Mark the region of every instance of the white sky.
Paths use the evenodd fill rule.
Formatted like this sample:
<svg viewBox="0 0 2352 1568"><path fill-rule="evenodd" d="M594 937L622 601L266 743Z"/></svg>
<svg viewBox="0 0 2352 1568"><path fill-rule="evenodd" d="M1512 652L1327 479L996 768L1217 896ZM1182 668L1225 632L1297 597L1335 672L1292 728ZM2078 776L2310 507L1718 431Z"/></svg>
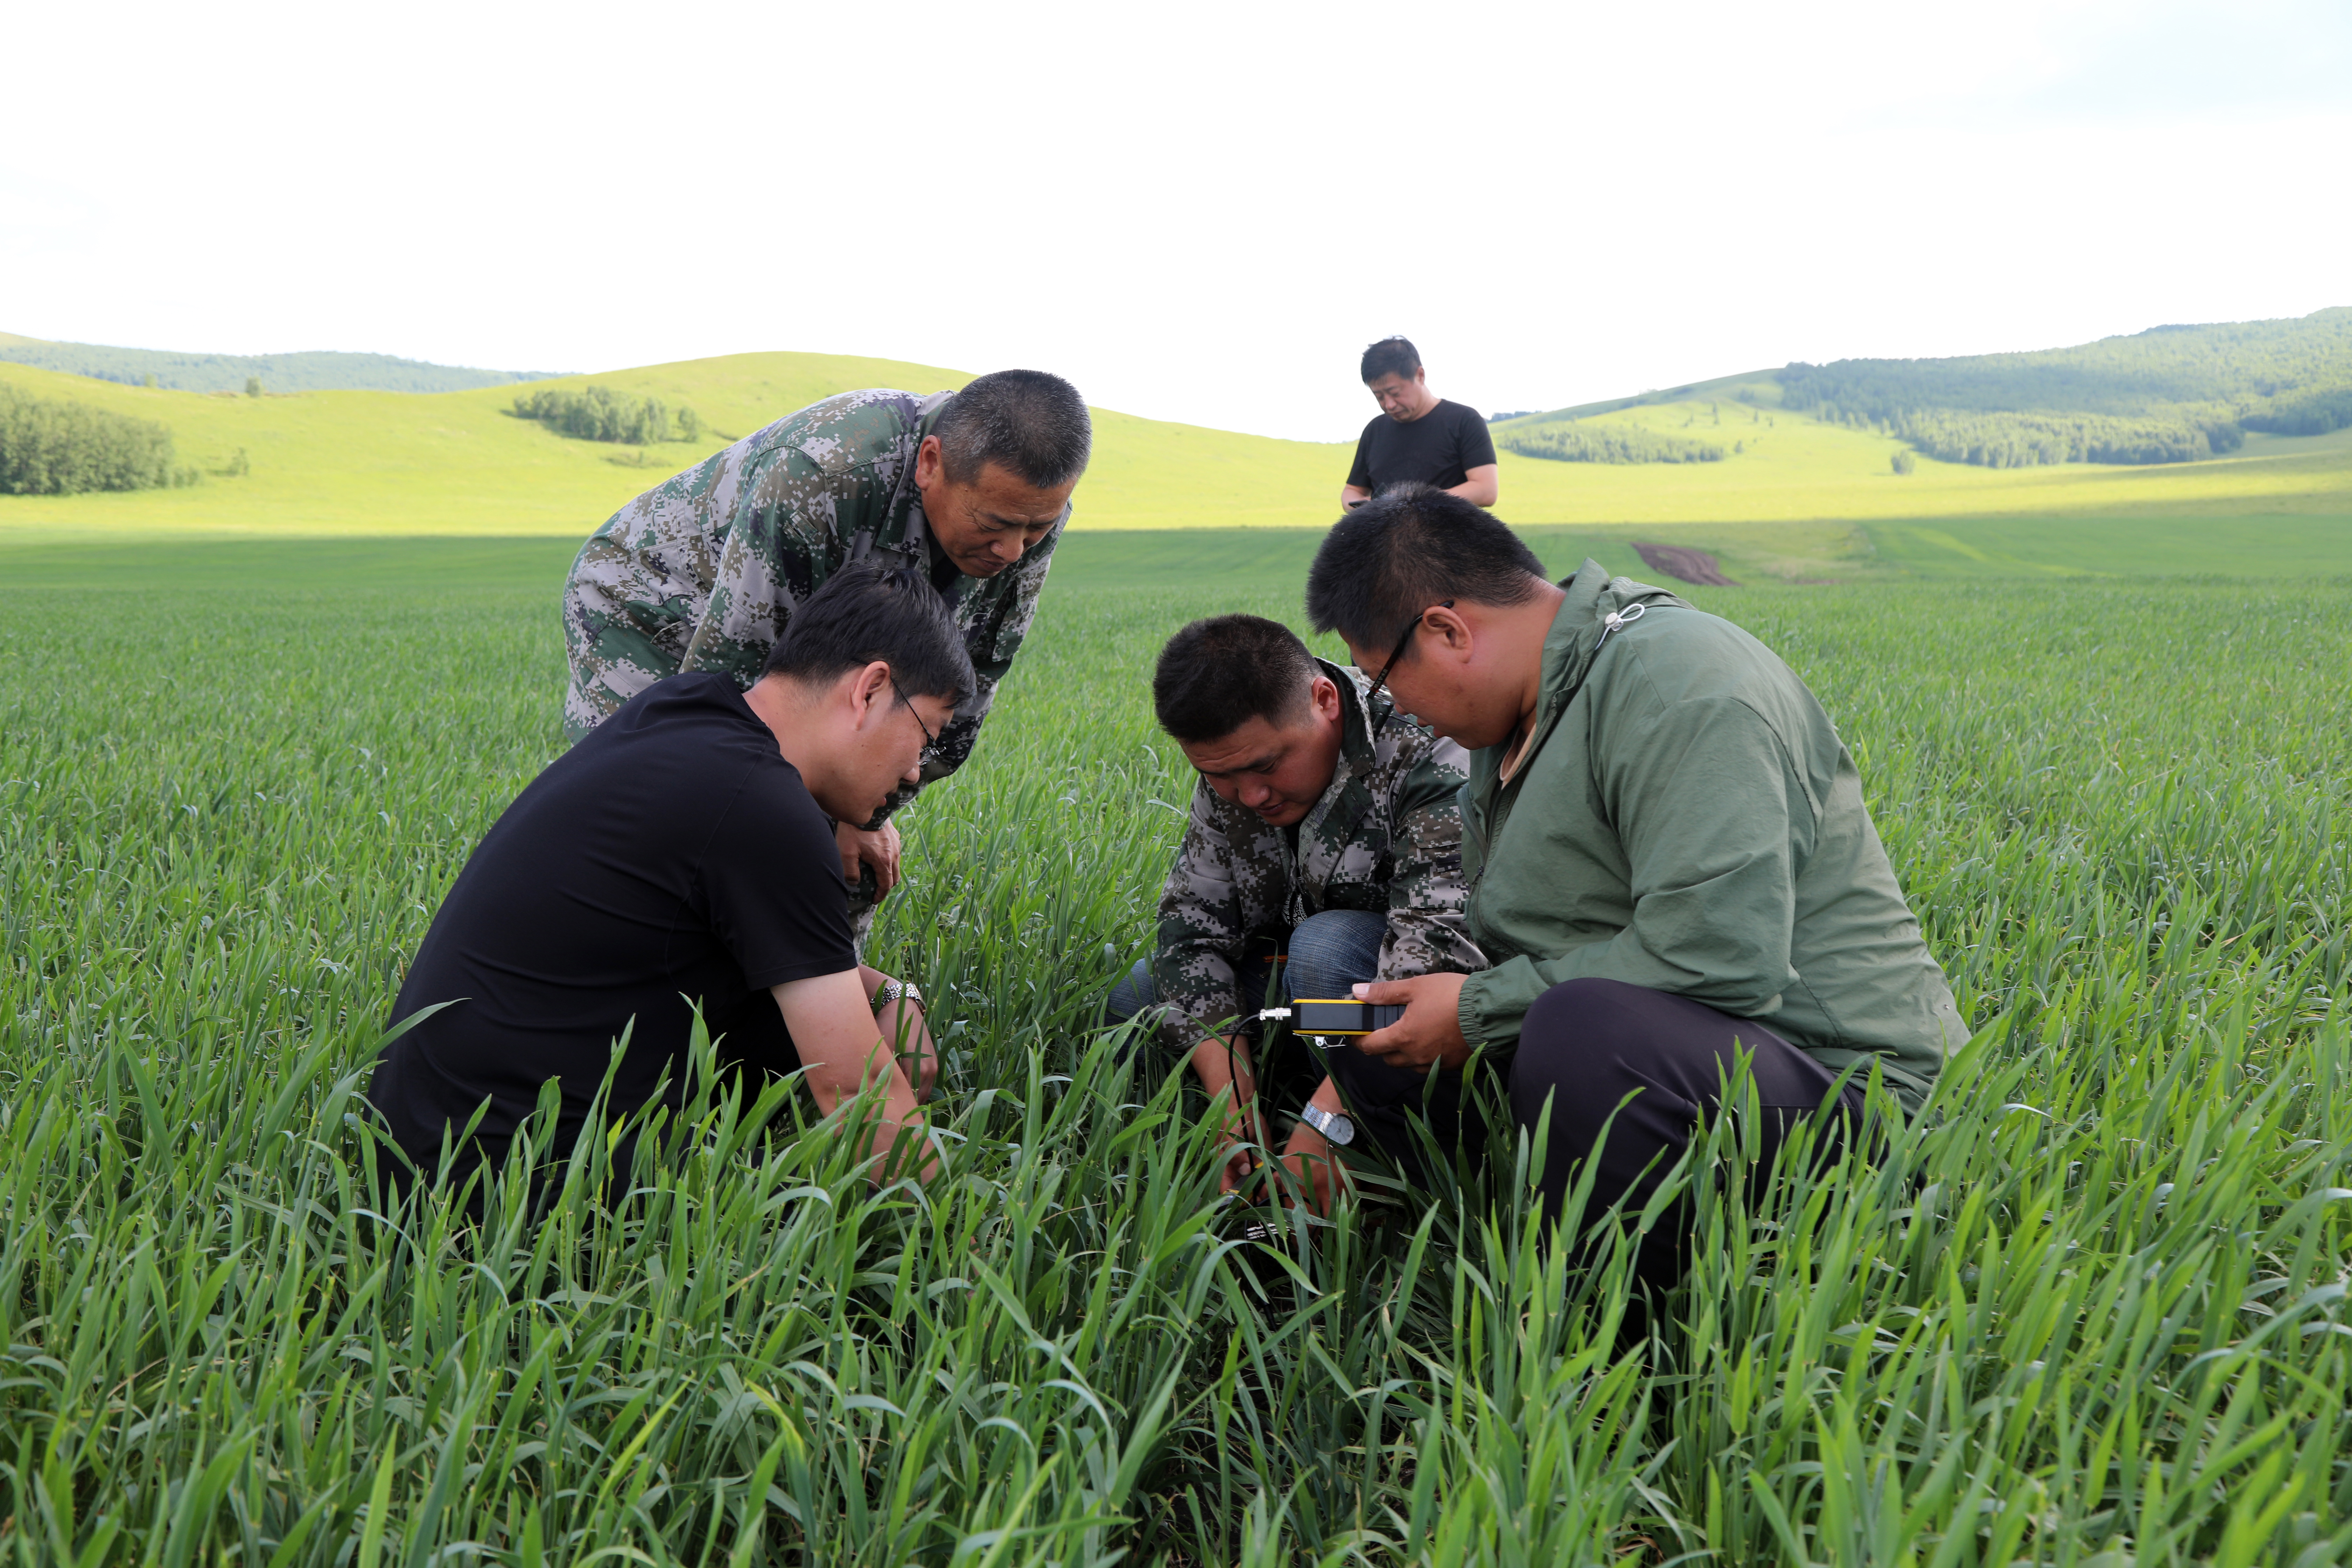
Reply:
<svg viewBox="0 0 2352 1568"><path fill-rule="evenodd" d="M2352 0L1573 4L1087 4L445 5L13 5L4 26L7 137L0 140L0 329L47 338L237 353L339 348L499 368L591 370L764 348L865 353L984 370L1020 363L1063 372L1099 405L1306 439L1349 437L1375 410L1354 376L1361 345L1394 331L1415 338L1439 390L1484 409L1554 406L1800 359L1960 353L2056 345L2165 322L2291 315L2352 301Z"/></svg>

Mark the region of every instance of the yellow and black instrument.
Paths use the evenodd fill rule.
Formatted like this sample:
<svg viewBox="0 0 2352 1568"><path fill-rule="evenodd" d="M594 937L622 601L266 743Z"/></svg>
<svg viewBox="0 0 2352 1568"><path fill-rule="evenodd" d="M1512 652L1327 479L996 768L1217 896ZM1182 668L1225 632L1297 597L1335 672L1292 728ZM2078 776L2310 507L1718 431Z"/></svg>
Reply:
<svg viewBox="0 0 2352 1568"><path fill-rule="evenodd" d="M1292 998L1290 1002L1290 1026L1295 1034L1333 1037L1363 1036L1390 1026L1401 1019L1406 1008L1402 1005L1377 1005L1355 999Z"/></svg>

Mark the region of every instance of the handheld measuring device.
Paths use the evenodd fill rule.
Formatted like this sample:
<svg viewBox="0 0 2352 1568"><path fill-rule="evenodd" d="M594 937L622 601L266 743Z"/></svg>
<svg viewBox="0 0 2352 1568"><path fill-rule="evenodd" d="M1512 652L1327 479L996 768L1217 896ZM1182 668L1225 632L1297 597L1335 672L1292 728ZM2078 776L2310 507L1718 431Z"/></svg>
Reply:
<svg viewBox="0 0 2352 1568"><path fill-rule="evenodd" d="M1398 1023L1406 1009L1402 1005L1378 1005L1350 998L1293 998L1286 1009L1272 1010L1261 1016L1286 1014L1294 1034L1338 1037L1361 1037Z"/></svg>

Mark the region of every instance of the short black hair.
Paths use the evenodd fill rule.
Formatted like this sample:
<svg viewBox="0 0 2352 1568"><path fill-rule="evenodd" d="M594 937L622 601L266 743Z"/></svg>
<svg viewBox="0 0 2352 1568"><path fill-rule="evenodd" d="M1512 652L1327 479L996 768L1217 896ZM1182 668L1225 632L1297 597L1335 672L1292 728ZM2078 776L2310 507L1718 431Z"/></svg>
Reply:
<svg viewBox="0 0 2352 1568"><path fill-rule="evenodd" d="M1497 606L1525 603L1547 579L1541 562L1510 527L1474 503L1429 485L1401 483L1342 516L1319 547L1308 574L1306 607L1310 623L1318 633L1335 630L1358 648L1386 648L1427 608L1449 598Z"/></svg>
<svg viewBox="0 0 2352 1568"><path fill-rule="evenodd" d="M1423 365L1416 346L1402 336L1393 336L1370 344L1363 352L1360 363L1361 379L1367 385L1392 373L1409 380Z"/></svg>
<svg viewBox="0 0 2352 1568"><path fill-rule="evenodd" d="M987 463L996 463L1033 488L1050 490L1076 482L1088 464L1091 447L1091 417L1083 398L1068 381L1048 373L1028 370L1007 370L980 376L954 395L940 412L932 432L940 440L947 478L959 484L973 482Z"/></svg>
<svg viewBox="0 0 2352 1568"><path fill-rule="evenodd" d="M827 683L843 674L877 661L886 662L906 696L926 696L959 706L969 700L977 687L972 665L948 604L922 575L912 570L868 563L843 567L792 612L783 632L770 650L761 675L780 674L808 683Z"/></svg>
<svg viewBox="0 0 2352 1568"><path fill-rule="evenodd" d="M1288 627L1267 618L1245 614L1230 614L1192 622L1171 637L1160 655L1153 680L1154 710L1162 729L1180 742L1197 743L1220 740L1256 716L1280 727L1295 720L1306 703L1318 668L1305 643Z"/></svg>

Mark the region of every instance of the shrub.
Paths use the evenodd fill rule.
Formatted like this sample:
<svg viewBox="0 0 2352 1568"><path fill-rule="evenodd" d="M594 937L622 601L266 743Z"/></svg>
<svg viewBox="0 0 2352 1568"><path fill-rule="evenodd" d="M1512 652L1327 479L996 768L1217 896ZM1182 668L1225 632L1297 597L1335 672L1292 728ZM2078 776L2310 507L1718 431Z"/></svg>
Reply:
<svg viewBox="0 0 2352 1568"><path fill-rule="evenodd" d="M76 402L39 398L0 382L0 492L17 494L70 494L101 490L121 491L194 483L198 476L194 468L175 468L171 431L161 423L127 417Z"/></svg>
<svg viewBox="0 0 2352 1568"><path fill-rule="evenodd" d="M263 395L264 392L263 383L258 376L248 376L246 381L245 393L248 397L257 398Z"/></svg>
<svg viewBox="0 0 2352 1568"><path fill-rule="evenodd" d="M563 435L578 438L641 446L670 440L670 416L667 404L650 396L633 399L601 386L592 385L580 389L542 389L515 397L512 412L519 417L541 421ZM677 416L683 440L698 440L702 421L690 409L681 408Z"/></svg>
<svg viewBox="0 0 2352 1568"><path fill-rule="evenodd" d="M1908 476L1916 470L1916 455L1908 449L1895 451L1892 458L1892 468L1894 473L1899 476Z"/></svg>

